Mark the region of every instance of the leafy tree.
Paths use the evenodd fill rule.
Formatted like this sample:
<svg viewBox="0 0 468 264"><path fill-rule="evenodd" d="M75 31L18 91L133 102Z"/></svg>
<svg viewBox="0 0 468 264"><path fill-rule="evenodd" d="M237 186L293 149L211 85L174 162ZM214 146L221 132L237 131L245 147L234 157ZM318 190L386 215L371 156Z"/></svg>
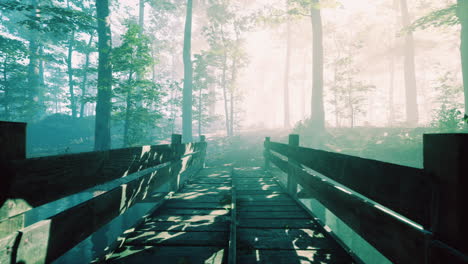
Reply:
<svg viewBox="0 0 468 264"><path fill-rule="evenodd" d="M29 94L27 83L23 80L26 78L26 66L24 61L27 57L27 47L20 41L4 37L0 35L0 72L1 76L0 81L0 103L2 107L0 114L1 118L6 120L23 119L29 119L30 117L36 109L31 107L25 99L25 94Z"/></svg>
<svg viewBox="0 0 468 264"><path fill-rule="evenodd" d="M215 98L211 97L209 89L213 84L215 80L211 73L210 64L210 54L206 52L201 52L201 54L196 54L194 57L194 78L193 82L194 86L195 98L194 113L196 117L198 126L198 134L199 136L203 134L202 129L215 119L215 117L210 115L208 111L209 106L212 104Z"/></svg>
<svg viewBox="0 0 468 264"><path fill-rule="evenodd" d="M113 50L113 64L117 87L114 91L117 98L118 117L124 121L124 128L123 141L124 146L129 146L141 142L148 130L143 128L147 126L151 127L155 120L160 117L160 114L152 109L152 104L159 101L159 93L156 85L151 81L137 78L137 76L144 76L144 74L153 62L150 52L150 44L148 39L141 32L141 28L137 23L129 22L127 31L122 37L122 44Z"/></svg>

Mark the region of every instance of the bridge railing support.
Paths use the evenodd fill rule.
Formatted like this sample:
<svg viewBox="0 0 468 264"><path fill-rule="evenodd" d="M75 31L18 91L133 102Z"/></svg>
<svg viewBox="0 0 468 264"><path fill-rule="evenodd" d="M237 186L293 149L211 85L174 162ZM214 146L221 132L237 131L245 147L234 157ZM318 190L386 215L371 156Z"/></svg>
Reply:
<svg viewBox="0 0 468 264"><path fill-rule="evenodd" d="M386 257L396 263L420 263L425 264L454 263L468 263L468 244L465 240L468 236L468 212L466 204L468 197L468 133L456 134L425 134L423 144L424 168L415 168L374 160L309 148L299 147L299 135L290 135L288 144L271 142L269 137L265 139L265 167L269 168L271 164L287 174L287 191L293 196L316 199ZM304 189L297 195L298 183ZM315 174L303 169L304 166L318 173Z"/></svg>
<svg viewBox="0 0 468 264"><path fill-rule="evenodd" d="M295 173L299 164L299 163L294 160L294 159L290 157L292 155L288 155L288 170L287 185L287 189L289 194L294 197L297 195L298 183L297 185L296 177ZM299 145L299 135L294 134L290 134L288 139L289 151L294 152Z"/></svg>
<svg viewBox="0 0 468 264"><path fill-rule="evenodd" d="M11 160L18 160L26 158L26 123L0 121L0 161Z"/></svg>
<svg viewBox="0 0 468 264"><path fill-rule="evenodd" d="M468 244L466 240L468 236L468 210L466 204L468 197L468 134L428 134L424 136L424 169L428 176L432 179L437 191L434 198L435 200L431 227L434 241L430 244L430 259L437 259L446 263L456 263L450 261L450 256L458 253L453 250L442 250L443 244L447 244L464 254L468 254Z"/></svg>
<svg viewBox="0 0 468 264"><path fill-rule="evenodd" d="M264 170L267 171L270 169L270 162L269 158L270 152L270 147L269 145L270 141L270 137L266 137L264 143Z"/></svg>

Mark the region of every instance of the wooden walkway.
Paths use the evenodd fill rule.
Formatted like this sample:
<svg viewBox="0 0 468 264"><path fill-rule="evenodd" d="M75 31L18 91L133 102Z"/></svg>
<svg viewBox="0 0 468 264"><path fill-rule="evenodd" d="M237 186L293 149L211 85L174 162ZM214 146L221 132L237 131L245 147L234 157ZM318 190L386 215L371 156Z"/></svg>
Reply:
<svg viewBox="0 0 468 264"><path fill-rule="evenodd" d="M110 263L174 263L178 264L199 263L285 263L289 264L300 263L353 263L351 257L313 220L309 214L283 191L274 178L257 168L245 168L235 169L226 166L201 170L199 174L187 182L184 188L170 199L150 216L146 217L141 225L127 233L119 248L106 261Z"/></svg>

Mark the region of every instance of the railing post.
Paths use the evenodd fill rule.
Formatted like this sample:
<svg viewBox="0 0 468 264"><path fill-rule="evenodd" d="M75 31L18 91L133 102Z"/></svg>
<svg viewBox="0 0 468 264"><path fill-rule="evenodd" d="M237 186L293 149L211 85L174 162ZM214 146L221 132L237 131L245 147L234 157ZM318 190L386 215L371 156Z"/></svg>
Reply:
<svg viewBox="0 0 468 264"><path fill-rule="evenodd" d="M0 161L11 160L18 160L26 158L26 123L0 121Z"/></svg>
<svg viewBox="0 0 468 264"><path fill-rule="evenodd" d="M181 183L180 181L181 171L180 173L181 167L181 162L180 160L182 155L181 150L182 139L182 135L178 134L172 134L171 139L171 147L173 154L174 159L173 160L173 164L171 167L171 175L176 177L175 178L171 185L171 188L175 191L179 189Z"/></svg>
<svg viewBox="0 0 468 264"><path fill-rule="evenodd" d="M287 189L289 194L295 197L297 194L297 182L295 178L295 174L297 163L290 157L292 153L288 153L288 168ZM289 135L289 152L294 151L295 151L295 148L299 147L299 135L294 134L290 134L292 135Z"/></svg>
<svg viewBox="0 0 468 264"><path fill-rule="evenodd" d="M468 243L465 242L468 235L468 210L466 204L468 197L468 134L426 134L424 137L424 169L433 180L436 191L436 199L433 214L433 223L431 223L434 235L434 239L439 240L467 255L468 251Z"/></svg>
<svg viewBox="0 0 468 264"><path fill-rule="evenodd" d="M269 159L270 151L270 137L265 137L264 146L264 170L267 171L270 169L270 163Z"/></svg>

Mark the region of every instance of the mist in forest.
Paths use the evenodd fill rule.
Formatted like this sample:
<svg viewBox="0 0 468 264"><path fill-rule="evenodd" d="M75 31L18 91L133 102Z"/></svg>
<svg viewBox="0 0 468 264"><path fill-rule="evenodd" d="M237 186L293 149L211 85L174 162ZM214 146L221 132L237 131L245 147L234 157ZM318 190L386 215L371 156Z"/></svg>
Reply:
<svg viewBox="0 0 468 264"><path fill-rule="evenodd" d="M457 214L448 213L450 220L437 221L440 213L453 209L446 204L463 192L459 187L453 195L447 184L458 184L458 178L433 182L423 168L423 135L433 133L467 133L468 126L468 0L122 0L0 0L0 124L6 131L0 135L4 146L23 155L23 133L11 134L17 128L9 122L27 122L27 155L0 160L8 174L0 188L0 201L4 202L4 227L18 227L4 243L29 244L28 236L22 241L22 228L58 215L69 222L67 210L87 210L89 201L111 194L117 214L81 234L55 263L86 263L102 255L124 230L128 231L154 208L154 202L144 202L150 189L168 199L191 177L182 175L196 174L209 163L221 167L226 175L212 172L209 184L228 184L229 195L221 197L230 207L215 208L231 215L232 229L237 227L234 167L252 182L275 181L274 177L287 188L255 185L267 199L282 195L301 203L312 212L326 232L337 236L342 244L365 263L391 263L387 254L374 247L380 233L360 228L362 218L376 220L376 227L390 234L382 244L404 257L396 248L400 232L385 228L381 215L390 215L400 221L396 230L408 226L424 235L424 247L442 247L436 223L449 224ZM337 216L310 193L311 182L321 184L326 198L340 197L338 208L357 216L358 232ZM42 187L54 190L44 196L60 194L62 187L71 188L68 178L84 175L88 177L70 193L36 207L28 203L29 188L44 197ZM317 163L340 178L347 170L366 176L343 183L309 170L318 153L324 158ZM410 220L405 213L421 213L405 207L407 201L409 205L425 204L429 223ZM445 171L458 177L463 173L459 163L466 153L461 151L446 159L455 159ZM402 215L374 198L382 189L386 200L404 208ZM95 189L86 189L94 178L104 181L116 170L106 190L94 182ZM317 177L300 188L294 178L304 179L297 171ZM193 199L202 193L211 195L211 189L198 186L189 192ZM426 164L437 156L437 166L445 161L433 147L426 158ZM363 206L363 211L339 203L348 200ZM416 172L414 179L401 175L388 175L403 171ZM108 204L97 202L89 207L97 212ZM287 222L295 211L285 204ZM378 183L368 188L364 179L377 179ZM310 234L294 237L294 247ZM289 223L280 228L291 239ZM39 162L41 166L21 166L22 162ZM369 243L359 234L378 237ZM204 213L187 206L193 216ZM14 196L15 191L27 193L26 198ZM419 191L429 196L419 197L411 190ZM15 256L7 246L6 251L16 263ZM363 190L353 190L353 180ZM95 211L87 211L77 216L92 215ZM62 155L82 152L94 152L81 155ZM133 201L138 204L124 214ZM54 155L49 159L28 159ZM60 181L48 183L49 176ZM156 187L152 181L165 181ZM309 236L321 239L315 231ZM386 193L387 186L397 191ZM316 149L345 154L331 154ZM83 168L89 158L90 168ZM457 210L464 207L457 201ZM270 162L278 167L271 170Z"/></svg>
<svg viewBox="0 0 468 264"><path fill-rule="evenodd" d="M85 0L35 0L25 1L1 0L0 35L0 120L28 122L28 155L36 156L98 150L167 142L173 132L183 134L185 142L192 141L202 134L221 137L242 135L245 131L282 131L282 135L296 133L302 135L302 145L420 167L420 155L423 133L461 131L465 126L465 102L460 47L460 32L463 28L464 18L458 14L456 1L420 0L416 1L396 0L257 1L231 0L180 1L136 0L95 1Z"/></svg>

